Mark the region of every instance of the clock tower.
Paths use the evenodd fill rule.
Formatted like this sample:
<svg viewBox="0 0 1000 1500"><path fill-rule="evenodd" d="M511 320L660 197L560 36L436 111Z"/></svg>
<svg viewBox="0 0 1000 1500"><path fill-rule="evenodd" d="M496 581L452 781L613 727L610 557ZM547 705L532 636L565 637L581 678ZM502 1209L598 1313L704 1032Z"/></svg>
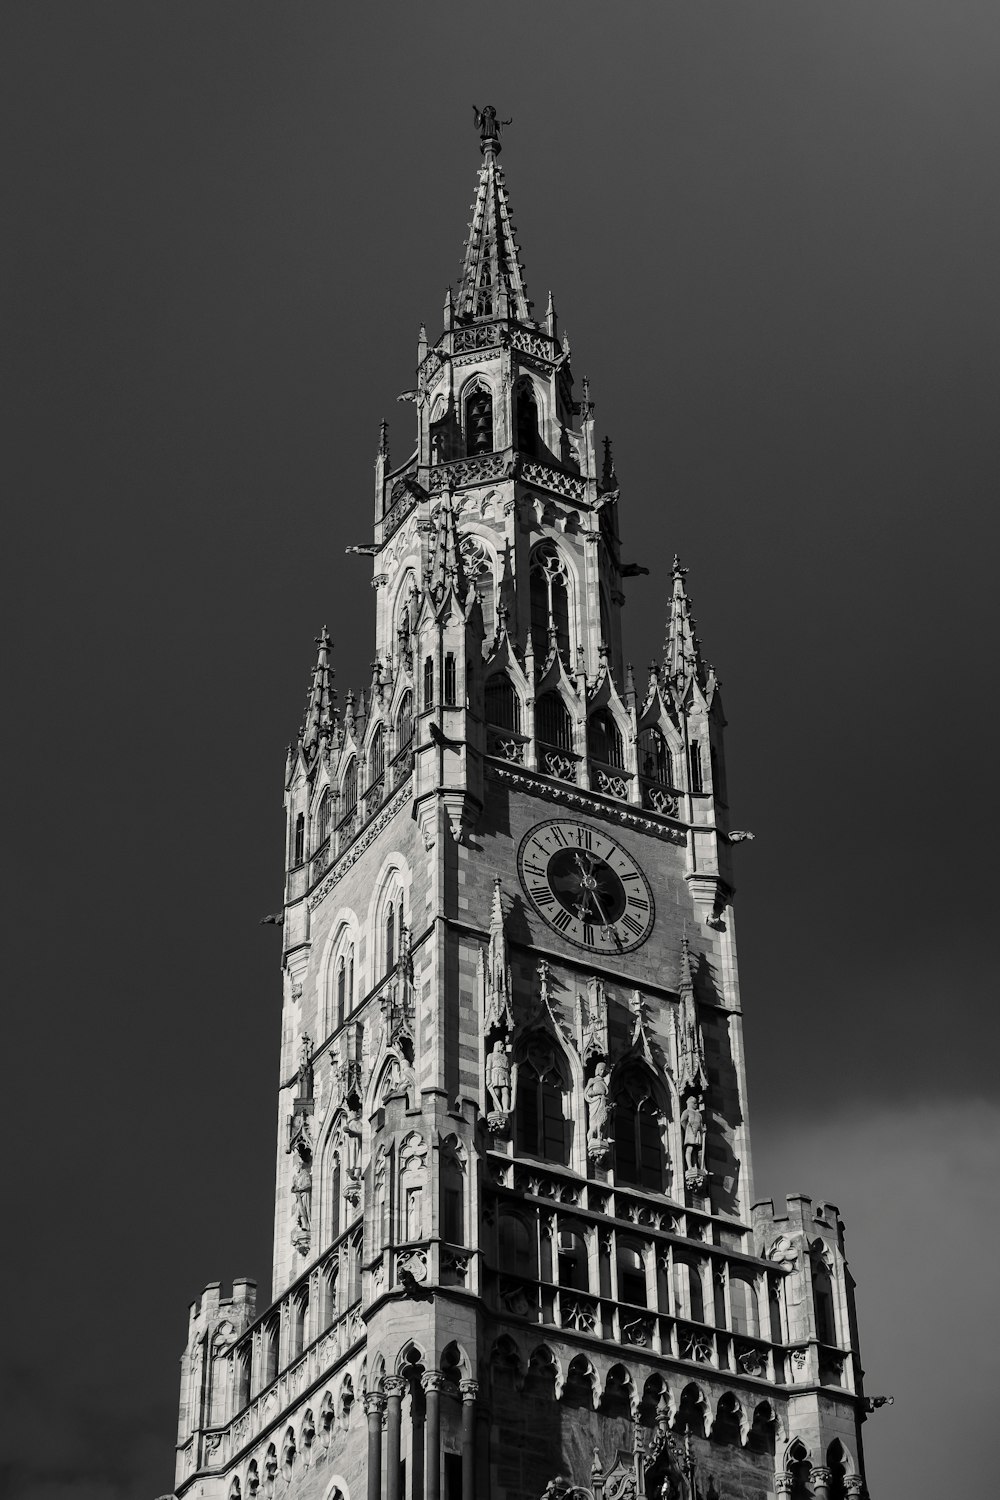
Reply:
<svg viewBox="0 0 1000 1500"><path fill-rule="evenodd" d="M732 901L734 846L749 836L730 829L719 684L699 651L683 567L664 568L667 622L663 653L637 681L621 650L624 564L619 537L620 491L610 444L599 445L587 382L578 390L551 296L540 319L528 299L500 160L502 123L490 106L477 115L482 157L460 285L446 296L441 334L418 343L414 451L393 465L384 425L375 464L372 555L376 644L371 683L336 703L330 636L321 631L305 716L285 769L287 825L273 1285L261 1308L251 1282L209 1286L192 1308L183 1362L176 1495L212 1500L608 1500L863 1496L861 1365L842 1223L834 1205L794 1195L778 1208L754 1198Z"/></svg>

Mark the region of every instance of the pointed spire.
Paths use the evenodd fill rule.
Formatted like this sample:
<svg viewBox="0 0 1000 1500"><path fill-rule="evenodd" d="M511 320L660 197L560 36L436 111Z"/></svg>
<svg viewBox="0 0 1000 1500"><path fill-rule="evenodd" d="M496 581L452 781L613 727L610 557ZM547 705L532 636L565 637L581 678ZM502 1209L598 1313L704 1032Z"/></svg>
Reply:
<svg viewBox="0 0 1000 1500"><path fill-rule="evenodd" d="M445 493L442 499L435 538L432 543L427 573L428 586L436 604L440 605L449 588L453 589L460 600L465 601L467 586L462 563L454 512L449 494Z"/></svg>
<svg viewBox="0 0 1000 1500"><path fill-rule="evenodd" d="M461 320L490 319L509 316L524 322L530 321L530 310L511 218L504 177L498 162L501 128L506 122L499 121L492 106L488 106L475 116L480 129L483 160L473 207L458 299L458 315Z"/></svg>
<svg viewBox="0 0 1000 1500"><path fill-rule="evenodd" d="M700 644L694 632L695 622L691 613L691 605L684 582L687 570L681 566L679 557L675 554L672 571L673 584L664 650L664 666L667 679L677 692L683 692L692 679L703 683L704 673L699 648Z"/></svg>
<svg viewBox="0 0 1000 1500"><path fill-rule="evenodd" d="M555 339L557 335L557 321L555 305L552 291L549 289L545 323L546 330L550 337Z"/></svg>
<svg viewBox="0 0 1000 1500"><path fill-rule="evenodd" d="M383 458L388 464L389 458L388 433L388 423L385 419L381 419L380 426L379 446L377 451L378 457Z"/></svg>
<svg viewBox="0 0 1000 1500"><path fill-rule="evenodd" d="M332 722L332 704L336 697L333 687L333 670L330 659L333 643L324 624L320 637L315 638L318 649L317 660L312 675L301 737L303 748L307 754L312 754L324 732L328 733Z"/></svg>

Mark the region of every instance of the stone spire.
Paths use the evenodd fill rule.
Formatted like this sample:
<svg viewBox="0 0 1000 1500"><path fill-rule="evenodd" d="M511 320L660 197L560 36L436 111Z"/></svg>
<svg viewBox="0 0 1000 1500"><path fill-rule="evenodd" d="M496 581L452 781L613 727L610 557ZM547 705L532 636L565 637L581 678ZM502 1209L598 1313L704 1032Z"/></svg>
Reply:
<svg viewBox="0 0 1000 1500"><path fill-rule="evenodd" d="M511 122L498 120L493 106L488 106L475 117L480 130L483 159L467 242L456 311L459 322L510 317L526 323L530 319L530 310L511 218L505 182L498 161L502 125Z"/></svg>
<svg viewBox="0 0 1000 1500"><path fill-rule="evenodd" d="M442 500L437 522L436 533L432 542L427 572L427 587L436 606L440 606L449 590L453 590L460 602L464 603L467 593L467 584L463 568L453 507L449 495L445 494Z"/></svg>
<svg viewBox="0 0 1000 1500"><path fill-rule="evenodd" d="M664 650L664 669L668 682L679 692L683 692L691 680L704 681L704 670L700 654L700 644L694 632L696 623L691 615L691 604L684 582L687 570L681 566L679 556L674 556L672 574L673 584Z"/></svg>
<svg viewBox="0 0 1000 1500"><path fill-rule="evenodd" d="M312 754L322 738L332 733L333 717L333 704L336 698L333 682L334 672L330 661L333 644L325 625L315 643L318 648L316 665L313 670L301 736L302 746L307 755Z"/></svg>

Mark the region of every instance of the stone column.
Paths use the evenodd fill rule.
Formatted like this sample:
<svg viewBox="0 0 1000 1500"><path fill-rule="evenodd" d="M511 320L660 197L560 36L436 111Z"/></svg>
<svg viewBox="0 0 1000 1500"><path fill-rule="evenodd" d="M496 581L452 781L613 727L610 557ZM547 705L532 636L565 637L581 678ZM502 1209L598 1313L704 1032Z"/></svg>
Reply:
<svg viewBox="0 0 1000 1500"><path fill-rule="evenodd" d="M777 1497L790 1496L792 1492L794 1483L792 1475L788 1473L775 1474L775 1492Z"/></svg>
<svg viewBox="0 0 1000 1500"><path fill-rule="evenodd" d="M864 1492L864 1483L861 1475L846 1475L844 1482L845 1493L849 1500L860 1500Z"/></svg>
<svg viewBox="0 0 1000 1500"><path fill-rule="evenodd" d="M382 1386L387 1401L386 1484L386 1500L401 1500L400 1487L401 1437L401 1401L407 1389L407 1381L401 1376L383 1377Z"/></svg>
<svg viewBox="0 0 1000 1500"><path fill-rule="evenodd" d="M476 1500L475 1489L475 1449L476 1403L479 1387L475 1380L462 1380L459 1386L462 1402L461 1435L462 1487L461 1500Z"/></svg>
<svg viewBox="0 0 1000 1500"><path fill-rule="evenodd" d="M436 1371L430 1371L421 1378L426 1401L425 1438L424 1500L440 1500L441 1445L440 1430L440 1397L442 1388L447 1384L446 1377Z"/></svg>
<svg viewBox="0 0 1000 1500"><path fill-rule="evenodd" d="M364 1407L368 1423L367 1500L381 1500L382 1440L382 1421L386 1406L386 1399L382 1394L373 1392L364 1396Z"/></svg>
<svg viewBox="0 0 1000 1500"><path fill-rule="evenodd" d="M815 1500L829 1500L829 1488L832 1482L833 1474L830 1468L823 1466L813 1466L810 1471L810 1482L813 1488Z"/></svg>

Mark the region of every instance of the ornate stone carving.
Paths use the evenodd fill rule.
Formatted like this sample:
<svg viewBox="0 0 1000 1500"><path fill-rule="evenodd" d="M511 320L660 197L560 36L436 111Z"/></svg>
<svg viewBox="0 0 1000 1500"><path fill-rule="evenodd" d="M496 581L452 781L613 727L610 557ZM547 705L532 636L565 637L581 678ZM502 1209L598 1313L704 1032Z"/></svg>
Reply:
<svg viewBox="0 0 1000 1500"><path fill-rule="evenodd" d="M607 1001L603 981L593 976L588 982L586 993L577 993L577 1047L585 1067L596 1060L606 1059L608 1055L608 1034Z"/></svg>
<svg viewBox="0 0 1000 1500"><path fill-rule="evenodd" d="M704 1099L699 1095L691 1095L680 1118L684 1152L685 1180L688 1187L695 1191L702 1191L707 1181L707 1175L704 1164L705 1136Z"/></svg>
<svg viewBox="0 0 1000 1500"><path fill-rule="evenodd" d="M607 1132L612 1107L608 1095L607 1063L602 1061L597 1063L594 1073L585 1086L584 1093L587 1110L587 1146L588 1156L597 1163L602 1163L608 1159L611 1147Z"/></svg>

